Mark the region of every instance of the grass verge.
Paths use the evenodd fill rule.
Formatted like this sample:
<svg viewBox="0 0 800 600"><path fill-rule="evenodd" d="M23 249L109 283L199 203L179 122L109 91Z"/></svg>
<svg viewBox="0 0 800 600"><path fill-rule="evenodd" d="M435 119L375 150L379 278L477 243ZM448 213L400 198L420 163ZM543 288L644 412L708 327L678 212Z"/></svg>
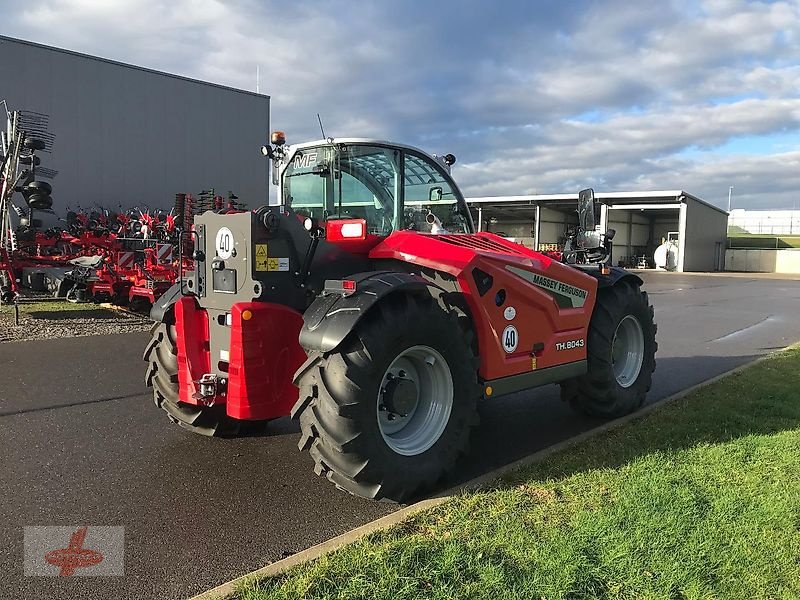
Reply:
<svg viewBox="0 0 800 600"><path fill-rule="evenodd" d="M94 303L73 303L62 300L50 300L46 301L19 302L20 315L28 315L33 318L42 319L75 318L109 318L114 316L114 311L100 306ZM10 304L3 304L0 314L13 315L14 307Z"/></svg>
<svg viewBox="0 0 800 600"><path fill-rule="evenodd" d="M624 426L587 441L504 479L494 489L458 496L391 529L377 533L278 577L249 582L239 588L237 597L242 600L298 598L536 598L799 598L800 590L800 348L777 355Z"/></svg>

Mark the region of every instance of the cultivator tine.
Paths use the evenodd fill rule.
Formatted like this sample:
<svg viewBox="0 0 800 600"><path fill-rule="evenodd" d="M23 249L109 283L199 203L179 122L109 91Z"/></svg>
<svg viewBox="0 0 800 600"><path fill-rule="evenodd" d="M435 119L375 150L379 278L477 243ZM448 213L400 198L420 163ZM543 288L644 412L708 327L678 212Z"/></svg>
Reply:
<svg viewBox="0 0 800 600"><path fill-rule="evenodd" d="M55 135L49 131L49 115L28 111L17 111L17 128L26 132L28 137L41 140L45 145L41 152L51 153L55 139Z"/></svg>
<svg viewBox="0 0 800 600"><path fill-rule="evenodd" d="M49 179L53 179L60 173L56 170L44 167L36 167L36 173L37 177Z"/></svg>

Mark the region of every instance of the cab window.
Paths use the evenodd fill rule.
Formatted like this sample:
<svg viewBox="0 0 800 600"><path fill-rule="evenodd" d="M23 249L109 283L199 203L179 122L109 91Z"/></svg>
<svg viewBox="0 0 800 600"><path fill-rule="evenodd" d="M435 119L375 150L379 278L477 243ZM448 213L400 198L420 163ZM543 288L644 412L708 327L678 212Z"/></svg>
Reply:
<svg viewBox="0 0 800 600"><path fill-rule="evenodd" d="M456 192L440 170L426 158L411 152L406 152L404 164L404 188L405 228L434 233L470 233L469 220L464 203L459 201Z"/></svg>

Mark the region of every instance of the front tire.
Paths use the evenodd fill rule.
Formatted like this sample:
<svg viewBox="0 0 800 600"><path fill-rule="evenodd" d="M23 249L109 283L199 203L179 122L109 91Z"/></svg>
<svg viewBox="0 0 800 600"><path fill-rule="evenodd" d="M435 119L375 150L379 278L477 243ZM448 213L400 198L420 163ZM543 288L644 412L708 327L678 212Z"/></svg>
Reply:
<svg viewBox="0 0 800 600"><path fill-rule="evenodd" d="M652 384L652 374L655 369L655 355L658 346L655 339L657 327L654 321L654 312L646 292L642 292L638 284L624 280L611 287L599 289L596 305L590 323L587 342L587 354L588 370L586 375L562 383L562 397L570 402L574 409L587 415L605 418L616 418L635 411L641 407Z"/></svg>
<svg viewBox="0 0 800 600"><path fill-rule="evenodd" d="M366 498L402 501L434 485L453 469L459 457L466 452L472 427L478 423L477 404L481 391L477 378L477 359L471 349L470 334L462 328L456 315L444 311L432 298L406 295L388 299L371 310L336 350L329 353L310 351L309 358L296 374L295 381L300 389L300 397L291 414L300 421L301 431L300 449L309 451L315 463L315 472L352 494Z"/></svg>
<svg viewBox="0 0 800 600"><path fill-rule="evenodd" d="M232 436L239 433L243 421L232 420L224 411L224 406L212 407L201 407L180 402L179 397L178 368L176 340L176 328L170 317L168 322L156 323L151 330L151 338L142 357L149 365L144 379L147 386L152 387L155 405L165 411L170 421L194 433L206 436Z"/></svg>

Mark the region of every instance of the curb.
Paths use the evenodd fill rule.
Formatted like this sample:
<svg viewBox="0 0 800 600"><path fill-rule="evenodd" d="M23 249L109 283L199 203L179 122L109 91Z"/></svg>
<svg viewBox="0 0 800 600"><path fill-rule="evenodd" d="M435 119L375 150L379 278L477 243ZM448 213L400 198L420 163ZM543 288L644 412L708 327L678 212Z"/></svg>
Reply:
<svg viewBox="0 0 800 600"><path fill-rule="evenodd" d="M636 412L609 422L557 443L442 492L436 496L413 504L288 557L234 579L193 597L188 600L229 600L233 597L239 585L253 578L261 578L279 575L296 566L319 558L372 533L391 527L422 511L441 505L458 493L478 491L485 488L504 475L541 461L551 455L648 415L666 405L681 399L700 389L737 374L778 354L800 346L800 341L769 353L648 405Z"/></svg>
<svg viewBox="0 0 800 600"><path fill-rule="evenodd" d="M233 597L238 586L250 578L263 578L281 574L295 566L314 560L324 555L332 552L373 532L391 527L418 513L441 504L449 499L449 495L427 499L405 507L395 512L360 526L345 533L288 557L269 564L257 570L253 571L193 597L189 600L227 600Z"/></svg>

